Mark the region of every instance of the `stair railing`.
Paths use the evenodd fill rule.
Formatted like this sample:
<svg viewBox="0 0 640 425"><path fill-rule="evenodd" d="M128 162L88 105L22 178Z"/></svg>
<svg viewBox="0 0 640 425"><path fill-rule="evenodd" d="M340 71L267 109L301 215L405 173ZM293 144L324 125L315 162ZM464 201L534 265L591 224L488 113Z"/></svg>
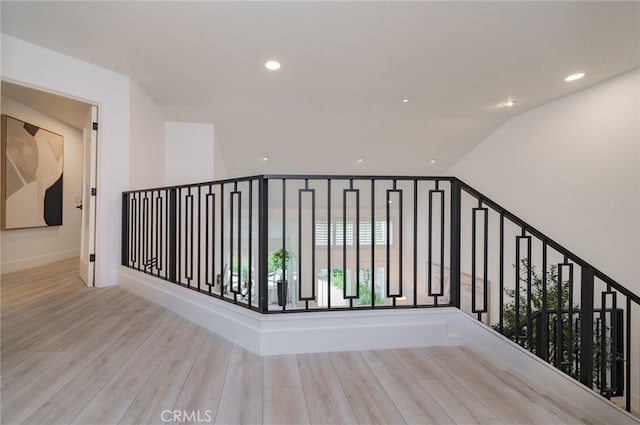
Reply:
<svg viewBox="0 0 640 425"><path fill-rule="evenodd" d="M640 323L640 297L470 186L453 177L263 175L218 181L124 192L122 206L122 265L221 300L265 314L345 310L458 307L602 395L620 400L628 411L638 408L640 357L638 346Z"/></svg>
<svg viewBox="0 0 640 425"><path fill-rule="evenodd" d="M466 184L461 183L463 216L462 229L471 229L471 235L461 242L461 257L468 257L473 276L479 276L474 292L485 294L483 302L472 300L468 310L493 328L559 369L608 398L619 397L627 411L632 410L632 394L638 394L638 372L640 365L638 350L638 330L640 326L640 297L556 242ZM487 300L486 294L499 298Z"/></svg>

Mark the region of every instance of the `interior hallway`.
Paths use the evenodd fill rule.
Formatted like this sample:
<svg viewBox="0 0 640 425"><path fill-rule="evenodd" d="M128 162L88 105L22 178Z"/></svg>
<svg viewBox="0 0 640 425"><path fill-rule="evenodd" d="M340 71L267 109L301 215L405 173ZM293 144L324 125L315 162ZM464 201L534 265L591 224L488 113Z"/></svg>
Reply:
<svg viewBox="0 0 640 425"><path fill-rule="evenodd" d="M376 423L541 424L598 423L562 400L546 395L544 383L522 382L513 371L503 370L473 352L457 347L368 351L260 357L169 311L117 287L100 289L86 288L77 276L77 258L26 271L3 275L1 285L1 419L3 424L116 424L156 424L172 418L174 411L190 413L192 421L233 424Z"/></svg>

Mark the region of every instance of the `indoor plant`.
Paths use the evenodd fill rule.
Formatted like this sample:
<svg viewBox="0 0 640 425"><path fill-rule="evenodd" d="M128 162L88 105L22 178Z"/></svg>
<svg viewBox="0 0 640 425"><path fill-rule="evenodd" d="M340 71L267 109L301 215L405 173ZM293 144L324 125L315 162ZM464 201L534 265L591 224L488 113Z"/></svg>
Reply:
<svg viewBox="0 0 640 425"><path fill-rule="evenodd" d="M277 291L278 305L283 306L286 304L287 298L287 280L285 276L286 265L291 257L291 253L284 249L279 249L270 255L270 261L269 268L273 269L277 287Z"/></svg>

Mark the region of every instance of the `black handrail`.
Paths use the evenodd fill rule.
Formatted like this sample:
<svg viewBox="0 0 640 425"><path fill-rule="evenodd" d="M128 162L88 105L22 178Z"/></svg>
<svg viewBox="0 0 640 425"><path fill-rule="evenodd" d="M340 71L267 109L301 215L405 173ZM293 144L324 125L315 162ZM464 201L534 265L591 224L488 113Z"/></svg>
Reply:
<svg viewBox="0 0 640 425"><path fill-rule="evenodd" d="M640 363L631 359L632 311L640 310L639 296L494 201L455 177L433 176L328 175L267 174L191 184L127 191L122 193L122 265L260 313L283 313L455 306L467 312L606 397L625 395L626 410L631 410L631 370ZM509 258L514 258L515 274L508 273ZM494 298L497 292L499 300L496 310Z"/></svg>
<svg viewBox="0 0 640 425"><path fill-rule="evenodd" d="M477 198L481 199L483 203L502 213L507 218L513 222L525 228L527 232L546 242L548 246L566 254L572 261L582 266L593 269L596 276L600 279L611 285L615 289L633 300L636 304L640 304L640 296L634 293L601 271L596 268L573 252L565 248L560 244L500 205L462 181L456 178L455 179L459 182L463 190Z"/></svg>
<svg viewBox="0 0 640 425"><path fill-rule="evenodd" d="M530 233L542 240L546 241L548 245L560 251L566 252L569 257L576 263L593 269L597 277L610 284L618 291L629 297L636 303L640 304L640 297L629 290L607 275L596 268L573 252L565 248L560 244L488 197L484 195L463 181L455 177L441 176L396 176L374 175L310 175L288 174L264 174L245 177L232 178L188 184L149 188L134 190L122 191L124 195L144 191L154 191L230 183L259 179L306 179L321 180L328 179L337 180L341 179L382 180L394 180L454 181L458 183L462 189L482 200L482 202L503 213L505 217L522 226Z"/></svg>
<svg viewBox="0 0 640 425"><path fill-rule="evenodd" d="M141 192L146 192L185 188L211 185L215 185L247 181L259 179L266 177L263 175L252 175L254 176L232 178L216 180L177 185L166 186L147 188L138 189L134 189L122 192L122 194L129 194Z"/></svg>
<svg viewBox="0 0 640 425"><path fill-rule="evenodd" d="M499 321L494 328L564 372L608 398L624 396L626 410L631 411L631 394L632 368L637 368L640 361L632 359L632 310L640 308L640 297L577 255L465 183L460 182L462 190L478 204L476 210L493 211L500 219L500 271L499 284L500 288ZM516 255L515 272L515 289L506 287L503 274L504 254L504 224L508 220L519 232L516 241L516 253L520 250L520 241L526 241L525 256ZM530 261L534 255L532 247L532 237L541 244L539 249L542 274L533 279L534 267ZM549 263L548 251L555 251L557 256L563 258L555 264ZM581 275L579 282L574 281L574 265L578 267ZM473 308L471 313L477 313L480 320L487 311ZM576 287L580 290L579 301L575 295ZM504 292L510 292L507 298L509 302L504 301ZM623 301L618 308L618 296L623 297ZM532 308L533 300L539 304L536 309ZM577 314L581 319L574 323L573 318ZM596 290L597 278L601 289ZM485 277L484 290L488 291ZM472 255L475 262L475 250ZM593 297L598 292L600 297ZM507 311L510 316L505 318Z"/></svg>
<svg viewBox="0 0 640 425"><path fill-rule="evenodd" d="M503 213L505 217L522 226L530 233L542 240L555 249L566 253L574 262L592 269L598 278L611 285L618 291L631 298L635 303L640 304L640 296L632 292L612 278L596 268L573 252L565 248L559 243L554 240L499 204L456 177L442 176L397 176L375 175L311 175L289 174L264 174L245 177L241 177L187 184L148 188L123 191L123 196L143 191L155 191L184 188L198 186L213 185L261 179L267 180L272 179L312 179L317 180L330 179L334 180L343 179L381 180L403 180L446 181L457 182L463 190L482 200L482 202Z"/></svg>

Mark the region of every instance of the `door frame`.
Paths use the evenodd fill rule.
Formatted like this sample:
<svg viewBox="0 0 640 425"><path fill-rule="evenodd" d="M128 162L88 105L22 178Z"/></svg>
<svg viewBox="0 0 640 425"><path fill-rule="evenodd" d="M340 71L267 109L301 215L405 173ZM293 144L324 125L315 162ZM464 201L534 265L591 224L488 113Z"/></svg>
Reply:
<svg viewBox="0 0 640 425"><path fill-rule="evenodd" d="M97 208L97 193L92 192L97 188L97 168L98 158L97 154L98 140L98 118L99 108L94 105L89 105L90 110L85 119L85 124L83 130L82 180L82 207L80 252L79 267L79 274L84 283L89 287L96 286L95 282L96 238Z"/></svg>
<svg viewBox="0 0 640 425"><path fill-rule="evenodd" d="M45 88L40 86L9 78L0 75L0 81L4 81L11 84L65 98L86 104L90 107L95 107L97 110L97 123L101 122L102 107L100 102L71 95L58 91ZM100 206L99 197L95 196L95 211L94 213L95 219L93 247L93 253L95 254L94 271L94 276L97 277L98 275L95 271L99 266L99 257L97 254L98 241L100 236L100 229L98 217L100 217ZM91 165L95 174L95 186L97 187L99 183L99 175L98 171L100 158L100 143L102 126L99 125L96 131L96 161ZM81 242L84 235L84 229L81 223ZM94 286L99 287L99 285L94 278ZM81 265L78 264L78 271ZM83 136L83 145L84 143L84 134ZM82 249L81 243L79 249ZM92 253L88 252L87 256Z"/></svg>

